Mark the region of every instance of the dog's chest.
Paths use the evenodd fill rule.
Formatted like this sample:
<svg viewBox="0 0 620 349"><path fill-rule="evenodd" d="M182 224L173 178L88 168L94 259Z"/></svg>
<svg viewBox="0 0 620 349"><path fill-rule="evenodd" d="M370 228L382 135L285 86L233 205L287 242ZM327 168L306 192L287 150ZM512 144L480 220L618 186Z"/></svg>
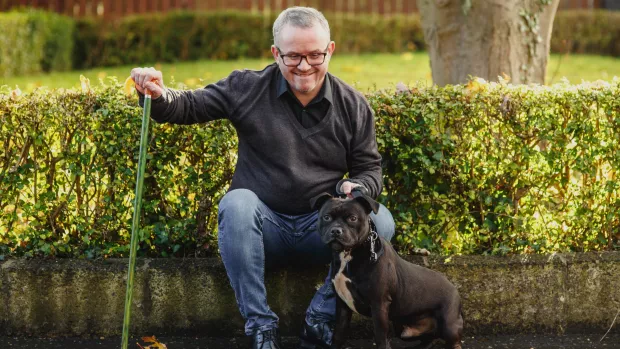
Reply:
<svg viewBox="0 0 620 349"><path fill-rule="evenodd" d="M352 281L343 273L347 265L352 259L351 253L340 252L340 267L332 281L334 285L336 291L339 296L347 305L354 312L359 313L355 306L354 298L352 294L348 285L352 284Z"/></svg>

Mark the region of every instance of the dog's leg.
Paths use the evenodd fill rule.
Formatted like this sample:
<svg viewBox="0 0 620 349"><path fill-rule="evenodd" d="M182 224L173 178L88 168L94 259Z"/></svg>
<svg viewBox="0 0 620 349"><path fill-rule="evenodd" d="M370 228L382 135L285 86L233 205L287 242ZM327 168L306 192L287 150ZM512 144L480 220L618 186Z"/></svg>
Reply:
<svg viewBox="0 0 620 349"><path fill-rule="evenodd" d="M463 334L458 331L448 330L445 336L444 335L445 344L445 348L448 349L462 349L462 342L461 338Z"/></svg>
<svg viewBox="0 0 620 349"><path fill-rule="evenodd" d="M371 309L374 328L375 343L376 343L378 349L389 349L391 348L388 337L389 329L389 303L385 302L377 302L371 305Z"/></svg>
<svg viewBox="0 0 620 349"><path fill-rule="evenodd" d="M351 319L352 311L340 297L337 297L336 306L336 322L334 331L332 339L332 349L338 349L342 348L346 341L346 337Z"/></svg>
<svg viewBox="0 0 620 349"><path fill-rule="evenodd" d="M444 323L444 330L443 337L446 343L445 346L446 349L462 349L462 341L463 321L462 317L459 313L458 318L452 321Z"/></svg>

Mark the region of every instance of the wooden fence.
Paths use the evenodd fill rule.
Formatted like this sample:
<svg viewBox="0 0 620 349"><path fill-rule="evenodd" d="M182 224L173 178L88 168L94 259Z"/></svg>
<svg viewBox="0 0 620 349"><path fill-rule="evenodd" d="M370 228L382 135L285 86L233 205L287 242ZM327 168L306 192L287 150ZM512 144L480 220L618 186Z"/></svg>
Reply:
<svg viewBox="0 0 620 349"><path fill-rule="evenodd" d="M409 14L417 12L416 0L0 0L0 11L6 11L14 7L36 7L76 17L95 16L111 19L128 15L153 12L165 12L178 9L210 11L228 9L246 10L255 12L268 11L279 11L290 6L311 6L325 12L366 13L374 13L383 15L398 14ZM560 0L560 9L583 8L598 8L605 7L605 2L620 1L620 0Z"/></svg>

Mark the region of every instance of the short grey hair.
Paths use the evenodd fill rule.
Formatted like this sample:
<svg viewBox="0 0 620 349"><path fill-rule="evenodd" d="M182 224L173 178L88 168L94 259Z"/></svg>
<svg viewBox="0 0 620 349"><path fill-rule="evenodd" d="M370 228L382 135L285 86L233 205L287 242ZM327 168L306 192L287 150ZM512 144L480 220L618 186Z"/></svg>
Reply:
<svg viewBox="0 0 620 349"><path fill-rule="evenodd" d="M298 28L311 28L318 23L327 33L329 39L330 37L330 30L328 22L322 13L314 8L306 7L292 7L282 11L273 24L273 29L274 45L276 43L278 36L284 26L288 24Z"/></svg>

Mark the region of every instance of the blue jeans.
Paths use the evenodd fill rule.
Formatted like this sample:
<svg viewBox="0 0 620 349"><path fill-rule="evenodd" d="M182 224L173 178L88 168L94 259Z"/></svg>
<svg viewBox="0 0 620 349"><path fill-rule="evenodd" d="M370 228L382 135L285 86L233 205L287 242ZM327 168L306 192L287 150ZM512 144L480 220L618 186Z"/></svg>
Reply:
<svg viewBox="0 0 620 349"><path fill-rule="evenodd" d="M301 215L285 215L273 211L262 202L251 190L237 189L227 193L219 203L218 222L219 235L218 240L221 255L242 316L245 320L245 333L250 336L257 331L262 331L278 327L278 317L268 306L264 280L265 268L298 264L302 260L304 265L327 265L331 259L331 250L321 242L316 226L318 212ZM306 321L310 324L334 321L336 296L328 276L325 282L315 295L306 313ZM371 217L377 228L378 234L389 241L394 234L394 220L385 206L381 205L377 215L371 213Z"/></svg>

